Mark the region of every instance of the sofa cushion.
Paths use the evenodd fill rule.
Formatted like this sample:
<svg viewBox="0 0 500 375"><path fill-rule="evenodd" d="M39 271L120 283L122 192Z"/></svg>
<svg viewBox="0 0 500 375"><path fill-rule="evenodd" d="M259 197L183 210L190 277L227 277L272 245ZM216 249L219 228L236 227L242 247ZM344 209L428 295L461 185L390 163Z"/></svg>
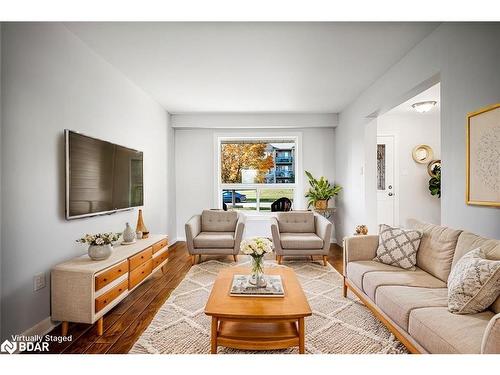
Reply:
<svg viewBox="0 0 500 375"><path fill-rule="evenodd" d="M388 265L378 262L371 260L366 260L362 261L354 261L347 263L346 268L346 274L349 279L361 290L363 290L363 283L362 285L364 275L369 272L381 271L404 272L401 268Z"/></svg>
<svg viewBox="0 0 500 375"><path fill-rule="evenodd" d="M415 221L412 227L416 229L421 230L423 234L417 254L417 266L443 281L447 281L451 268L452 261L459 236L462 231L453 229L447 227Z"/></svg>
<svg viewBox="0 0 500 375"><path fill-rule="evenodd" d="M234 232L202 232L194 238L194 244L195 248L233 248L235 243L234 238Z"/></svg>
<svg viewBox="0 0 500 375"><path fill-rule="evenodd" d="M287 249L321 249L323 246L323 240L318 236L314 233L280 233L281 244L282 248Z"/></svg>
<svg viewBox="0 0 500 375"><path fill-rule="evenodd" d="M486 311L478 314L466 315L459 315L449 312L446 307L427 307L413 310L410 314L408 332L416 341L430 353L441 353L445 354L450 353L480 353L483 335L490 320L494 315L492 311Z"/></svg>
<svg viewBox="0 0 500 375"><path fill-rule="evenodd" d="M291 212L279 212L277 215L278 224L280 233L315 233L314 215L312 211L293 211Z"/></svg>
<svg viewBox="0 0 500 375"><path fill-rule="evenodd" d="M448 282L448 289L449 293L448 306L450 312L461 314L471 314L483 311L489 307L497 298L500 294L500 260L488 260L480 247L466 254L457 262L450 275Z"/></svg>
<svg viewBox="0 0 500 375"><path fill-rule="evenodd" d="M417 308L428 307L447 307L447 288L430 288L399 286L382 286L377 289L376 296L376 305L398 325L407 332L408 330L408 322L411 311Z"/></svg>
<svg viewBox="0 0 500 375"><path fill-rule="evenodd" d="M411 286L416 287L439 288L446 288L446 283L438 279L426 272L418 268L414 271L409 271L403 270L399 272L388 272L384 271L380 272L369 272L364 275L363 280L363 291L372 301L376 301L376 293L378 288L382 286L390 285Z"/></svg>
<svg viewBox="0 0 500 375"><path fill-rule="evenodd" d="M452 269L460 258L468 252L480 247L486 255L487 259L500 260L500 240L488 239L465 231L461 233L458 239L455 253L452 264ZM490 309L496 313L500 313L500 297L491 305Z"/></svg>
<svg viewBox="0 0 500 375"><path fill-rule="evenodd" d="M204 210L202 213L201 221L202 229L201 227L202 232L233 232L235 231L238 219L238 214L234 211L210 210Z"/></svg>
<svg viewBox="0 0 500 375"><path fill-rule="evenodd" d="M374 260L386 264L406 269L415 270L417 252L422 234L422 232L415 230L407 230L399 228L394 228L381 223L379 233L379 243Z"/></svg>

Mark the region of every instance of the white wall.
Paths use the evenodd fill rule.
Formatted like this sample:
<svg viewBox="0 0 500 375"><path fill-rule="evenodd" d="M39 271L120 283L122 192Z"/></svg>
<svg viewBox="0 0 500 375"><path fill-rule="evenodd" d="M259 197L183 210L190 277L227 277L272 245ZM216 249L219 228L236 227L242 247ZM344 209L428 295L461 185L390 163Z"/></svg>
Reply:
<svg viewBox="0 0 500 375"><path fill-rule="evenodd" d="M192 114L172 114L172 126L175 128L189 128L230 129L241 128L245 129L276 128L298 129L324 127L335 127L338 123L338 115L335 113L196 113Z"/></svg>
<svg viewBox="0 0 500 375"><path fill-rule="evenodd" d="M488 207L469 206L465 204L465 121L467 113L490 104L500 102L500 77L498 73L500 25L492 23L447 23L441 25L380 78L355 101L339 114L339 126L335 129L336 145L336 176L338 183L347 187L343 200L339 202L338 240L352 232L355 224L366 220L364 192L359 189L364 178L359 171L364 162L364 139L360 136L369 120L368 115L403 102L413 96L408 94L418 86L439 74L441 85L441 154L444 161L442 176L441 223L452 227L465 229L494 238L500 238L500 214L499 209Z"/></svg>
<svg viewBox="0 0 500 375"><path fill-rule="evenodd" d="M413 218L435 224L440 224L441 218L440 199L431 195L428 188L429 176L427 170L427 164L420 164L415 162L412 157L412 152L415 146L422 144L429 145L433 151L434 159L441 159L440 140L440 115L438 110L431 113L421 114L416 112L405 114L387 114L380 117L377 122L377 130L379 135L396 135L395 156L398 167L396 171L398 184L396 191L399 201L399 224L407 227L408 219Z"/></svg>
<svg viewBox="0 0 500 375"><path fill-rule="evenodd" d="M33 293L33 274L45 272L49 283L49 271L54 264L86 252L85 248L75 243L75 239L87 232L122 231L127 221L135 225L137 209L112 215L69 221L64 221L64 158L63 129L68 128L144 151L145 222L152 233L169 232L167 186L168 146L172 144L171 131L167 132L168 115L164 109L112 67L93 52L61 24L47 23L11 23L3 25L2 40L3 65L2 70L2 183L2 246L3 250L2 269L2 337L22 332L48 317L50 313L50 286Z"/></svg>
<svg viewBox="0 0 500 375"><path fill-rule="evenodd" d="M218 134L221 130L211 129L175 129L176 194L177 220L177 230L178 238L185 238L184 225L189 218L207 208L216 208L214 187L216 182L214 171L214 160L217 156L214 147L214 134ZM334 133L333 128L309 128L299 132L302 136L302 169L310 171L315 176L323 175L333 182L335 176L334 163ZM270 130L260 129L250 133L255 136L298 134L297 129ZM242 134L239 130L224 130L223 134ZM243 133L249 135L248 129ZM305 191L306 185L301 189ZM308 181L304 180L304 184Z"/></svg>

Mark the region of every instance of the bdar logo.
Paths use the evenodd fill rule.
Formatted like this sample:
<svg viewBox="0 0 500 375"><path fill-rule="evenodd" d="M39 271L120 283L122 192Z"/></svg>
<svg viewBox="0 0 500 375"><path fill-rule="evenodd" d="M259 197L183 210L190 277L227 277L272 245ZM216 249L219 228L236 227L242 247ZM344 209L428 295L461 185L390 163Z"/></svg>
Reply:
<svg viewBox="0 0 500 375"><path fill-rule="evenodd" d="M16 351L17 347L17 343L15 342L10 342L9 340L5 340L1 345L0 347L0 351L3 352L7 352L11 354L12 354Z"/></svg>

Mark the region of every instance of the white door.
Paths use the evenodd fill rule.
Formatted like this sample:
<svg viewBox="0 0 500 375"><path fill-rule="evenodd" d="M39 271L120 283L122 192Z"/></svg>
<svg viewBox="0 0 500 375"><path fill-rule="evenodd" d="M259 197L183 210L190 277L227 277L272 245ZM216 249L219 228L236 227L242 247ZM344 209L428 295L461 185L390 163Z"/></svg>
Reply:
<svg viewBox="0 0 500 375"><path fill-rule="evenodd" d="M377 136L377 220L378 224L386 224L392 226L398 225L398 221L396 209L396 201L394 184L395 180L395 166L394 136L390 135L385 136Z"/></svg>

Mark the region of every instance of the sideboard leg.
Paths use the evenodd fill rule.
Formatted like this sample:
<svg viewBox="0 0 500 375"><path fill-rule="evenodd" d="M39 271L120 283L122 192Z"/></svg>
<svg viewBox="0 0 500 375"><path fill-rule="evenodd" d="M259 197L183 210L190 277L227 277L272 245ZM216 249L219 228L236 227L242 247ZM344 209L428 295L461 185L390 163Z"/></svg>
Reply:
<svg viewBox="0 0 500 375"><path fill-rule="evenodd" d="M97 321L96 325L97 323L97 334L100 336L104 335L103 334L103 317L102 317Z"/></svg>
<svg viewBox="0 0 500 375"><path fill-rule="evenodd" d="M69 328L69 322L67 321L63 321L61 325L61 335L63 336L67 336Z"/></svg>

